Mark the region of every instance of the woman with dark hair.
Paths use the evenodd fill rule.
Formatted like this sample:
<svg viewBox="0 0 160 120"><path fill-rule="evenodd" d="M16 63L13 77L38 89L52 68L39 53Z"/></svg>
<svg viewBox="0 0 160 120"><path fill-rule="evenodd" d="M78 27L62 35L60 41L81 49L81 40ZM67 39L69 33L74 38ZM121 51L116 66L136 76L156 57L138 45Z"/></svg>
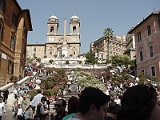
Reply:
<svg viewBox="0 0 160 120"><path fill-rule="evenodd" d="M73 96L69 99L68 104L68 115L63 118L62 120L67 120L71 117L76 115L79 102L79 99L77 97Z"/></svg>
<svg viewBox="0 0 160 120"><path fill-rule="evenodd" d="M117 117L117 120L159 120L160 118L160 107L158 106L157 99L157 95L156 91L152 86L138 85L136 86L134 86L127 89L123 95L123 96L121 100L121 110Z"/></svg>

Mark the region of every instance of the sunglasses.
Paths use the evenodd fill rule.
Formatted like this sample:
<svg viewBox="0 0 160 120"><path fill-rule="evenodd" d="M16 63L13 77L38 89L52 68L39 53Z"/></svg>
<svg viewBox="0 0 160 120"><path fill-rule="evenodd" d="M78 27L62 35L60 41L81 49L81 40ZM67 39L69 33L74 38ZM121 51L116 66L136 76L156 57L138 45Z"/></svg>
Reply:
<svg viewBox="0 0 160 120"><path fill-rule="evenodd" d="M55 104L55 107L61 107L63 105L58 104Z"/></svg>

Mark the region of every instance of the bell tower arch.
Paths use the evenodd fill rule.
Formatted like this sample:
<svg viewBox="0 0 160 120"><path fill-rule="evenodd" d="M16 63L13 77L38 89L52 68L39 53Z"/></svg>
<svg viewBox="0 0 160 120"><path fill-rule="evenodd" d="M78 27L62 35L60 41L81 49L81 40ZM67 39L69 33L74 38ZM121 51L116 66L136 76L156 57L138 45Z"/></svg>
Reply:
<svg viewBox="0 0 160 120"><path fill-rule="evenodd" d="M73 15L70 20L70 34L79 34L80 30L80 21L78 17L79 16Z"/></svg>
<svg viewBox="0 0 160 120"><path fill-rule="evenodd" d="M52 15L48 20L48 24L47 22L48 26L48 34L54 34L52 33L57 34L58 33L58 29L59 25L58 18L54 15Z"/></svg>
<svg viewBox="0 0 160 120"><path fill-rule="evenodd" d="M47 38L47 42L53 42L55 38L55 37L58 33L59 22L57 17L54 15L52 15L48 20L47 24L48 24Z"/></svg>

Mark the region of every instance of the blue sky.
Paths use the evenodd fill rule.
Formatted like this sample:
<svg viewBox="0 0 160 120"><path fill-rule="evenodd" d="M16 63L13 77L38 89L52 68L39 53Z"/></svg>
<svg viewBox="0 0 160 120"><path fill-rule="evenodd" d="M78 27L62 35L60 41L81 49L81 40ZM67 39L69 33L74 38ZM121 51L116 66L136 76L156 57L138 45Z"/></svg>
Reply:
<svg viewBox="0 0 160 120"><path fill-rule="evenodd" d="M126 35L130 28L135 26L138 23L142 21L143 17L146 17L154 11L156 11L160 10L160 0L17 0L17 1L23 10L24 9L28 8L30 11L33 30L33 31L29 32L28 37L28 44L33 44L37 42L40 43L46 43L47 23L48 19L52 14L56 15L59 21L59 26L58 33L63 33L63 25L65 17L66 17L67 23L67 33L69 33L69 21L72 16L72 15L76 14L80 19L80 33L81 49L81 53L84 53L89 51L89 47L90 43L103 36L103 33L104 29L110 27L114 31L114 35L119 36Z"/></svg>

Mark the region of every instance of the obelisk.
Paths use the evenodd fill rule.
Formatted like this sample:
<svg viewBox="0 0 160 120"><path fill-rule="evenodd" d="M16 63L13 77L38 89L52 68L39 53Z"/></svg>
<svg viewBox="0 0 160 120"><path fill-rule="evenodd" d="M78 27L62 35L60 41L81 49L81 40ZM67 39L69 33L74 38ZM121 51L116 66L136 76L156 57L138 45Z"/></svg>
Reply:
<svg viewBox="0 0 160 120"><path fill-rule="evenodd" d="M66 19L65 17L64 24L64 31L63 38L63 42L62 46L63 44L62 49L62 56L68 57L67 56L67 51L68 53L67 46L66 33Z"/></svg>

